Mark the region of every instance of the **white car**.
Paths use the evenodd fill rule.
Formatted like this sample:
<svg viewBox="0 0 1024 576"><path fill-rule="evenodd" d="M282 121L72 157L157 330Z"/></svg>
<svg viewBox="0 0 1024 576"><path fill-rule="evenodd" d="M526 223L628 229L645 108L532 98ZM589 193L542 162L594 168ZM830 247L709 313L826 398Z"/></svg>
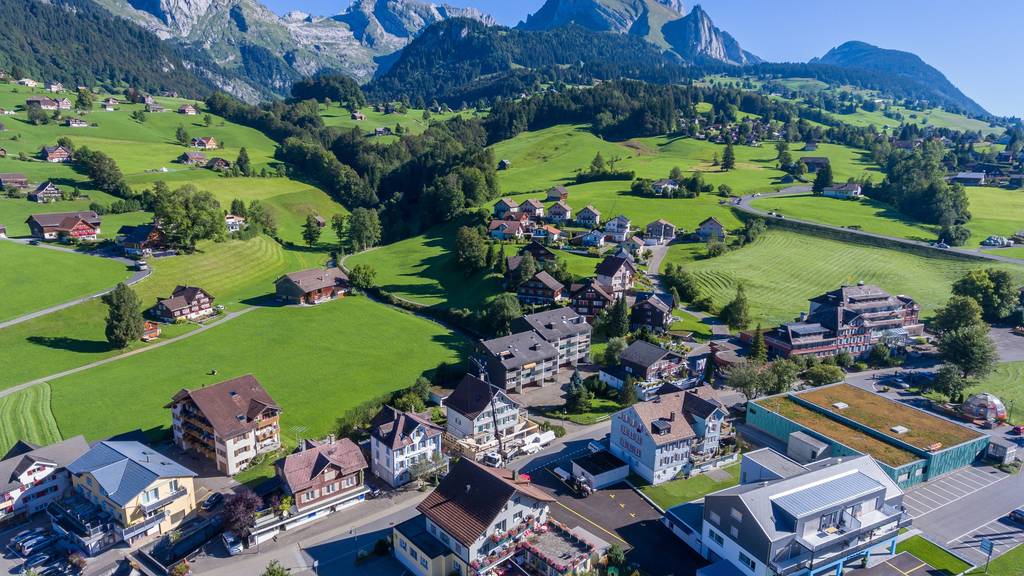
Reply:
<svg viewBox="0 0 1024 576"><path fill-rule="evenodd" d="M236 537L231 531L225 531L222 536L222 539L229 555L234 556L240 554L243 549L242 541Z"/></svg>

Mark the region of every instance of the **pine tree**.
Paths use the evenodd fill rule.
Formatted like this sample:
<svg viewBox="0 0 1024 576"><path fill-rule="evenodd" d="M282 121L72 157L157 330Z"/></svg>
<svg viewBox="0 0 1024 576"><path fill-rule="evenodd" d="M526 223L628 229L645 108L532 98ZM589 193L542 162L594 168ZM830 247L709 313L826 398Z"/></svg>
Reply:
<svg viewBox="0 0 1024 576"><path fill-rule="evenodd" d="M236 162L236 166L243 176L252 176L252 168L250 159L246 148L242 147L239 152Z"/></svg>
<svg viewBox="0 0 1024 576"><path fill-rule="evenodd" d="M734 299L723 307L720 314L721 319L731 328L736 329L741 329L746 328L749 324L749 305L746 297L744 288L741 284L737 289L736 295Z"/></svg>
<svg viewBox="0 0 1024 576"><path fill-rule="evenodd" d="M828 164L820 168L817 173L811 190L816 194L821 194L825 188L833 185L833 175L831 166Z"/></svg>
<svg viewBox="0 0 1024 576"><path fill-rule="evenodd" d="M495 262L496 254L495 245L492 243L488 243L488 246L485 258L485 265L487 269L493 269Z"/></svg>
<svg viewBox="0 0 1024 576"><path fill-rule="evenodd" d="M139 340L143 334L143 319L140 302L134 291L124 283L119 283L113 290L102 297L102 301L108 306L105 335L109 343L117 348L125 348L132 342Z"/></svg>
<svg viewBox="0 0 1024 576"><path fill-rule="evenodd" d="M314 215L308 214L303 229L302 236L307 245L311 247L317 243L321 234L321 230L317 221Z"/></svg>
<svg viewBox="0 0 1024 576"><path fill-rule="evenodd" d="M735 167L735 154L732 143L730 142L726 144L726 146L722 158L722 168L725 172L732 169Z"/></svg>
<svg viewBox="0 0 1024 576"><path fill-rule="evenodd" d="M495 264L497 271L504 276L508 273L508 265L507 260L505 254L505 249L503 243L498 250L497 258Z"/></svg>
<svg viewBox="0 0 1024 576"><path fill-rule="evenodd" d="M611 337L622 337L629 333L629 313L625 297L619 297L616 301L612 308L609 318L608 325L608 335Z"/></svg>
<svg viewBox="0 0 1024 576"><path fill-rule="evenodd" d="M638 399L635 380L631 377L627 377L619 394L619 403L624 407L630 406L636 403Z"/></svg>
<svg viewBox="0 0 1024 576"><path fill-rule="evenodd" d="M755 335L750 350L750 357L753 362L763 363L767 361L767 349L765 340L760 322L757 326Z"/></svg>
<svg viewBox="0 0 1024 576"><path fill-rule="evenodd" d="M179 125L176 130L175 135L176 141L180 144L184 146L188 145L190 141L189 134L182 125Z"/></svg>

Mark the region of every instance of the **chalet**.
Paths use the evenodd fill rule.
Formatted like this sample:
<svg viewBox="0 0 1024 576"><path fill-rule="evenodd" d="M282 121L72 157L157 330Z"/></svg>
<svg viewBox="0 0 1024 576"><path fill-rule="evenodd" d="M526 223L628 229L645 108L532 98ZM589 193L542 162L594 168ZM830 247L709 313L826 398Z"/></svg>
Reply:
<svg viewBox="0 0 1024 576"><path fill-rule="evenodd" d="M497 219L505 219L509 214L513 214L519 212L519 206L517 202L510 198L503 198L495 203L493 211L494 217Z"/></svg>
<svg viewBox="0 0 1024 576"><path fill-rule="evenodd" d="M303 440L297 450L276 463L276 472L285 494L292 496L297 515L307 516L311 519L324 517L363 499L368 491L365 485L365 471L369 466L361 450L352 440L345 438L336 440L331 436L323 441Z"/></svg>
<svg viewBox="0 0 1024 576"><path fill-rule="evenodd" d="M243 217L231 214L225 214L225 225L229 234L236 233L242 230L246 227L246 219Z"/></svg>
<svg viewBox="0 0 1024 576"><path fill-rule="evenodd" d="M197 115L198 111L194 105L188 104L184 104L179 107L178 112L180 114L192 116Z"/></svg>
<svg viewBox="0 0 1024 576"><path fill-rule="evenodd" d="M604 246L605 242L605 237L604 232L597 230L590 230L592 231L585 233L581 239L582 246L587 247L594 247L599 248Z"/></svg>
<svg viewBox="0 0 1024 576"><path fill-rule="evenodd" d="M48 92L55 93L59 93L64 91L64 87L62 83L58 82L51 82L47 84L46 89Z"/></svg>
<svg viewBox="0 0 1024 576"><path fill-rule="evenodd" d="M862 189L860 185L855 183L850 182L850 183L824 187L822 191L822 195L828 197L840 199L856 199L861 197L862 193Z"/></svg>
<svg viewBox="0 0 1024 576"><path fill-rule="evenodd" d="M213 150L218 148L218 143L215 138L207 136L203 137L198 137L192 138L191 143L192 147L203 150Z"/></svg>
<svg viewBox="0 0 1024 576"><path fill-rule="evenodd" d="M231 162L223 158L219 157L214 157L207 162L206 167L207 168L212 170L221 172L231 170Z"/></svg>
<svg viewBox="0 0 1024 576"><path fill-rule="evenodd" d="M462 441L471 440L474 445L489 445L495 437L511 438L525 422L525 416L519 403L511 399L503 391L478 378L466 373L450 395L443 401L447 414L446 430L454 439Z"/></svg>
<svg viewBox="0 0 1024 576"><path fill-rule="evenodd" d="M0 524L9 525L17 519L41 512L52 502L66 497L70 489L70 475L65 467L90 449L83 436L76 436L61 442L46 446L40 446L24 441L17 441L0 460Z"/></svg>
<svg viewBox="0 0 1024 576"><path fill-rule="evenodd" d="M51 181L47 181L38 185L33 191L28 194L28 199L37 203L54 202L62 199L63 195L60 189Z"/></svg>
<svg viewBox="0 0 1024 576"><path fill-rule="evenodd" d="M530 279L525 282L518 288L517 293L518 298L521 303L529 305L542 305L551 304L563 298L564 286L549 274L547 271L541 270Z"/></svg>
<svg viewBox="0 0 1024 576"><path fill-rule="evenodd" d="M112 107L118 105L119 103L117 99L112 97L108 97L102 101L102 104L111 106Z"/></svg>
<svg viewBox="0 0 1024 576"><path fill-rule="evenodd" d="M573 284L570 289L569 299L571 308L577 313L591 320L614 303L616 297L592 277L579 284Z"/></svg>
<svg viewBox="0 0 1024 576"><path fill-rule="evenodd" d="M420 414L413 412L404 412L385 405L370 422L370 440L371 470L373 474L394 488L403 485L414 479L418 472L423 471L426 467L443 469L447 464L442 453L442 428L432 423L428 414Z"/></svg>
<svg viewBox="0 0 1024 576"><path fill-rule="evenodd" d="M205 166L208 162L206 155L200 152L195 152L189 151L182 154L178 157L179 163L190 166Z"/></svg>
<svg viewBox="0 0 1024 576"><path fill-rule="evenodd" d="M984 186L986 181L986 172L960 172L951 178L952 182L970 186Z"/></svg>
<svg viewBox="0 0 1024 576"><path fill-rule="evenodd" d="M536 262L539 264L555 261L557 256L554 251L537 242L533 241L525 245L518 251L518 255L522 257L525 253L529 252Z"/></svg>
<svg viewBox="0 0 1024 576"><path fill-rule="evenodd" d="M61 145L56 146L46 146L41 151L41 155L44 160L51 163L61 163L70 162L72 159L72 152L67 148Z"/></svg>
<svg viewBox="0 0 1024 576"><path fill-rule="evenodd" d="M726 231L724 226L714 217L710 217L699 223L696 233L699 240L705 242L712 240L716 240L723 241L726 236Z"/></svg>
<svg viewBox="0 0 1024 576"><path fill-rule="evenodd" d="M57 99L53 99L43 96L34 96L26 99L26 107L37 107L44 110L70 110L72 106L71 101L65 98Z"/></svg>
<svg viewBox="0 0 1024 576"><path fill-rule="evenodd" d="M565 201L568 199L569 193L567 189L561 185L559 185L552 188L547 191L547 201L550 202Z"/></svg>
<svg viewBox="0 0 1024 576"><path fill-rule="evenodd" d="M35 80L30 78L22 78L17 81L18 84L24 86L32 88L37 87L39 83Z"/></svg>
<svg viewBox="0 0 1024 576"><path fill-rule="evenodd" d="M670 179L661 179L656 181L652 184L652 188L655 195L660 196L671 196L675 191L679 189L679 184L676 180Z"/></svg>
<svg viewBox="0 0 1024 576"><path fill-rule="evenodd" d="M148 105L155 104L156 104L156 102L153 96L148 94L143 96L143 103Z"/></svg>
<svg viewBox="0 0 1024 576"><path fill-rule="evenodd" d="M108 112L112 112L116 109L114 104L110 104L105 102L101 104L101 109L104 111Z"/></svg>
<svg viewBox="0 0 1024 576"><path fill-rule="evenodd" d="M507 170L512 167L512 162L507 159L503 159L498 162L497 169L500 170Z"/></svg>
<svg viewBox="0 0 1024 576"><path fill-rule="evenodd" d="M577 213L575 220L577 225L581 227L594 229L601 225L601 212L589 204Z"/></svg>
<svg viewBox="0 0 1024 576"><path fill-rule="evenodd" d="M628 237L630 233L631 221L623 215L619 215L606 222L604 229L606 234L612 241L617 243L625 241Z"/></svg>
<svg viewBox="0 0 1024 576"><path fill-rule="evenodd" d="M830 166L830 160L826 157L819 157L805 156L799 158L799 162L805 165L808 173L815 173L826 166Z"/></svg>
<svg viewBox="0 0 1024 576"><path fill-rule="evenodd" d="M686 366L685 358L679 354L643 340L636 340L623 351L620 357L620 365L616 367L602 368L599 375L601 380L614 388L621 389L627 380L634 379L642 385L655 383L661 380L674 377Z"/></svg>
<svg viewBox="0 0 1024 576"><path fill-rule="evenodd" d="M64 124L68 127L77 128L88 127L88 122L79 118L67 118Z"/></svg>
<svg viewBox="0 0 1024 576"><path fill-rule="evenodd" d="M171 323L188 320L197 320L213 314L213 297L200 288L178 285L173 291L170 297L162 299L157 298L157 304L149 310L153 316L160 320Z"/></svg>
<svg viewBox="0 0 1024 576"><path fill-rule="evenodd" d="M389 127L378 127L374 129L374 136L379 137L385 136L389 136L393 135L393 130Z"/></svg>
<svg viewBox="0 0 1024 576"><path fill-rule="evenodd" d="M638 293L631 311L630 320L631 330L639 330L645 328L655 332L663 332L668 330L672 320L673 299L670 294Z"/></svg>
<svg viewBox="0 0 1024 576"><path fill-rule="evenodd" d="M282 410L253 375L246 375L194 390L181 389L165 407L171 410L174 443L183 450L193 451L214 462L221 473L231 476L243 470L259 455L277 450L281 445L279 418Z"/></svg>
<svg viewBox="0 0 1024 576"><path fill-rule="evenodd" d="M556 243L560 241L562 236L561 230L550 225L545 225L538 227L532 231L532 237L535 241L537 240L552 243Z"/></svg>
<svg viewBox="0 0 1024 576"><path fill-rule="evenodd" d="M356 121L363 121L367 118L366 117L364 113L357 111L355 111L350 114L350 119Z"/></svg>
<svg viewBox="0 0 1024 576"><path fill-rule="evenodd" d="M499 240L517 240L522 238L524 234L524 229L521 223L517 221L497 220L492 220L489 225L488 230L489 237Z"/></svg>
<svg viewBox="0 0 1024 576"><path fill-rule="evenodd" d="M572 209L565 201L559 200L552 205L548 211L548 220L553 223L560 224L568 223L572 218Z"/></svg>
<svg viewBox="0 0 1024 576"><path fill-rule="evenodd" d="M276 296L279 301L294 304L314 305L344 296L349 287L348 276L337 267L326 269L310 269L283 275L275 281L275 288Z"/></svg>
<svg viewBox="0 0 1024 576"><path fill-rule="evenodd" d="M28 187L28 180L27 176L21 173L0 173L0 188L6 189L17 188L23 188Z"/></svg>
<svg viewBox="0 0 1024 576"><path fill-rule="evenodd" d="M49 240L57 239L66 240L95 240L100 233L101 218L93 211L81 211L77 212L33 214L26 221L34 238Z"/></svg>
<svg viewBox="0 0 1024 576"><path fill-rule="evenodd" d="M528 215L530 218L539 220L543 218L544 214L544 206L540 201L531 198L519 205L519 212Z"/></svg>
<svg viewBox="0 0 1024 576"><path fill-rule="evenodd" d="M115 242L122 250L125 255L131 257L142 257L150 254L155 250L161 250L167 248L167 238L162 229L154 223L133 226L125 225L118 230Z"/></svg>
<svg viewBox="0 0 1024 576"><path fill-rule="evenodd" d="M677 230L675 226L669 222L663 219L659 219L647 225L645 233L645 239L648 243L655 244L662 244L670 242L675 238Z"/></svg>
<svg viewBox="0 0 1024 576"><path fill-rule="evenodd" d="M636 269L632 262L625 258L610 256L602 260L596 267L596 280L600 284L609 292L616 295L626 291L633 287L634 279L637 273Z"/></svg>
<svg viewBox="0 0 1024 576"><path fill-rule="evenodd" d="M165 108L159 104L152 102L148 102L145 106L146 112L153 113L160 113L165 112Z"/></svg>

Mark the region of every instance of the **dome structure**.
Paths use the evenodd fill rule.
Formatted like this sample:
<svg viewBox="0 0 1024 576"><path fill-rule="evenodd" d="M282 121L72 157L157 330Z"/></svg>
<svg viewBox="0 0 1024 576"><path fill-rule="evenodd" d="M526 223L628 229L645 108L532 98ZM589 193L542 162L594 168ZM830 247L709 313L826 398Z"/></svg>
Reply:
<svg viewBox="0 0 1024 576"><path fill-rule="evenodd" d="M971 396L962 406L962 410L965 414L977 419L983 419L992 421L997 420L1005 420L1007 416L1007 412L1005 406L1001 400L993 394L987 393L980 393Z"/></svg>

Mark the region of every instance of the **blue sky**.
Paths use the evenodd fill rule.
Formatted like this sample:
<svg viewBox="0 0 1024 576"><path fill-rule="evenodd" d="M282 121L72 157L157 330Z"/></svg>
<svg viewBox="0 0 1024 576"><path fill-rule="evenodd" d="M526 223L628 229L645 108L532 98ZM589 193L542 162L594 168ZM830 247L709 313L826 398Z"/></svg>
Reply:
<svg viewBox="0 0 1024 576"><path fill-rule="evenodd" d="M853 2L806 0L702 0L701 4L718 27L731 33L744 48L769 61L805 61L849 40L860 40L884 47L913 52L941 71L967 95L994 114L1024 116L1024 54L1020 47L1024 9L1024 0L987 0L971 2L960 0L860 0ZM543 0L442 0L457 6L474 6L493 15L501 24L514 25L543 4ZM263 0L273 9L280 12L295 9L323 15L341 12L349 4L345 0Z"/></svg>

